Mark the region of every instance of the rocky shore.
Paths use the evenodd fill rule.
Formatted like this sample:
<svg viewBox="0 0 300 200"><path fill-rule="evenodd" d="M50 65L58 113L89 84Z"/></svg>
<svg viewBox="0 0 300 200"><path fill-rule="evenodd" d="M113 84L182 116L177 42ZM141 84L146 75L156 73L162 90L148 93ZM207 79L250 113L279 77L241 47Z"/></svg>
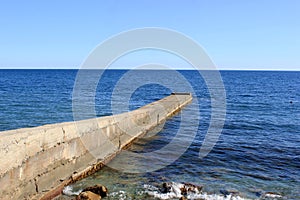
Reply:
<svg viewBox="0 0 300 200"><path fill-rule="evenodd" d="M153 186L147 187L145 191L146 196L143 198L158 199L186 200L192 199L193 200L210 200L214 199L235 200L246 200L242 196L239 191L235 190L220 190L220 194L206 194L203 190L203 186L190 183L166 182L163 183L156 186L158 187ZM92 186L87 187L82 190L68 194L68 190L64 190L64 194L71 197L67 199L78 200L95 200L108 199L104 197L116 199L113 192L109 194L107 187L101 184L97 184ZM277 200L284 199L282 195L278 193L272 192L258 192L257 195L258 198L264 200ZM66 199L59 198L55 200L64 200ZM126 199L126 197L124 198L122 197L121 199Z"/></svg>

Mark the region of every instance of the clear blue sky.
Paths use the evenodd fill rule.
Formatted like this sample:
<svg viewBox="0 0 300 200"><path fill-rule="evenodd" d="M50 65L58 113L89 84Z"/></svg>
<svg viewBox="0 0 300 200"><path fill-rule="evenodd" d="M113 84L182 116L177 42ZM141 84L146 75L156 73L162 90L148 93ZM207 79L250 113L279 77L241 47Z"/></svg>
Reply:
<svg viewBox="0 0 300 200"><path fill-rule="evenodd" d="M113 35L129 29L147 27L159 27L173 29L183 33L197 41L206 51L220 69L267 69L300 70L300 0L212 0L184 1L167 0L107 1L39 1L18 1L12 0L0 2L0 68L78 68L91 50L97 46L100 42ZM130 65L130 59L127 59L124 65Z"/></svg>

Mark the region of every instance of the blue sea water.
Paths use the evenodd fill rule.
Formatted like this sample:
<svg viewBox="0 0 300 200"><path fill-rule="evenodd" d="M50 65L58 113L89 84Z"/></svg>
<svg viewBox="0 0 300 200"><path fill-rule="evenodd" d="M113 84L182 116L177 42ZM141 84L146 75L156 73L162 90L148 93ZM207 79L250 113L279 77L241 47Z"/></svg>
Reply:
<svg viewBox="0 0 300 200"><path fill-rule="evenodd" d="M198 101L197 105L200 110L200 122L196 116L188 115L190 124L199 125L198 130L192 144L179 159L165 167L153 172L136 174L132 173L126 173L107 167L93 175L71 186L71 192L78 190L95 183L101 183L107 186L111 194L110 199L134 199L179 198L160 194L159 186L164 182L171 182L175 183L188 182L203 186L203 194L198 198L215 199L225 197L224 191L237 191L240 198L259 199L265 192L274 192L282 195L282 199L300 199L300 72L266 71L220 71L225 88L227 105L225 123L221 136L211 152L203 160L198 157L200 148L208 128L211 111L211 98L204 80L196 71L178 71L189 82L195 91L194 96ZM32 127L47 124L74 120L72 106L74 84L76 80L77 70L0 70L0 131L26 127ZM134 84L148 76L158 79L167 79L170 87L160 85L155 82L139 87L131 93L128 110L132 110L166 96L173 91L169 88L174 85L180 91L184 90L173 75L169 75L169 71L135 71L129 86ZM154 137L142 138L135 142L129 150L136 152L149 152L159 149L172 141L180 125L180 118L185 112L193 113L195 107L189 105L183 111L166 122L163 129ZM95 96L95 108L96 116L112 115L111 97L117 84L128 71L124 70L106 70L97 84L97 88ZM129 88L116 94L117 104L125 103L122 94L131 92ZM113 162L125 162L121 154ZM187 135L192 130L191 126L183 127ZM83 112L82 119L94 116ZM161 159L168 159L169 154L161 155ZM87 80L85 84L95 84ZM86 71L92 76L95 72ZM94 95L88 92L82 95Z"/></svg>

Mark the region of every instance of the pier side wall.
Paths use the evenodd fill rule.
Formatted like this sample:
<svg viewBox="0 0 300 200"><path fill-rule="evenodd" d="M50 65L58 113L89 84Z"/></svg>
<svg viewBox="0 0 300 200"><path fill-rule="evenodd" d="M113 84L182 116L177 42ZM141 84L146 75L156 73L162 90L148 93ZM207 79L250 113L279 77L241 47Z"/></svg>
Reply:
<svg viewBox="0 0 300 200"><path fill-rule="evenodd" d="M63 186L71 182L87 176L91 173L100 169L104 164L108 162L122 149L131 144L132 141L146 133L180 110L184 106L192 101L192 95L187 93L173 94L167 97L149 104L133 111L116 115L72 122L52 124L31 128L25 128L14 130L0 132L0 199L50 199L56 192L60 193Z"/></svg>

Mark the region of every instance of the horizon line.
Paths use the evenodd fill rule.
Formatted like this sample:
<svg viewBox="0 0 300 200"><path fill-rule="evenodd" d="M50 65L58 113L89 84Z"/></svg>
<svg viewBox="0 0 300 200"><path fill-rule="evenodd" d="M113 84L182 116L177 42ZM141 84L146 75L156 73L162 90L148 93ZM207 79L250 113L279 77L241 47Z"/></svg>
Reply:
<svg viewBox="0 0 300 200"><path fill-rule="evenodd" d="M84 69L80 68L20 68L16 67L18 68L0 68L0 70L161 70L165 71L170 70L177 70L184 71L182 70L191 71L196 70L197 72L197 69L189 68L184 68L166 69L158 69L160 68L153 69L149 68L143 69L125 68L111 68L105 69L101 68L97 69L93 68L88 68ZM224 68L220 69L216 68L217 69L201 69L199 70L208 71L300 71L300 67L299 69L260 69L254 68L244 69Z"/></svg>

